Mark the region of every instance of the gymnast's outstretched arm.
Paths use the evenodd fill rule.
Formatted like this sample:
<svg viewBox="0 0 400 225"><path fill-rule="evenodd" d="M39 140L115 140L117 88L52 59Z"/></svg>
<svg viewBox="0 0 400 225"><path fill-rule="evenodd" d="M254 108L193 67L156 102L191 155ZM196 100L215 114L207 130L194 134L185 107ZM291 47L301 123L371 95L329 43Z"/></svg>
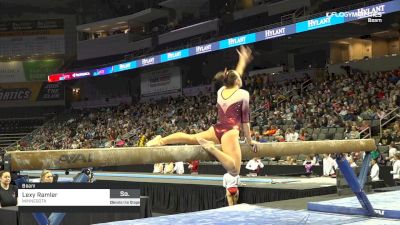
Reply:
<svg viewBox="0 0 400 225"><path fill-rule="evenodd" d="M241 77L242 77L247 65L250 63L253 58L252 55L252 51L249 47L245 46L240 46L240 49L236 49L237 52L239 56L239 59L235 70L236 70Z"/></svg>

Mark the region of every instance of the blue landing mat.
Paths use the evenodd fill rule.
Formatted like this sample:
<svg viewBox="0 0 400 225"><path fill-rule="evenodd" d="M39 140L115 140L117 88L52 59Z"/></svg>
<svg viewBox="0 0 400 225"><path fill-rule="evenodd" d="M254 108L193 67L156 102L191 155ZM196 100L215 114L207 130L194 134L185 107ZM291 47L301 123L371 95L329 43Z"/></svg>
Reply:
<svg viewBox="0 0 400 225"><path fill-rule="evenodd" d="M231 207L226 207L218 209L187 213L143 219L105 223L97 224L100 225L167 225L171 224L176 225L203 224L202 225L264 225L298 225L305 224L328 225L337 225L341 224L350 225L368 225L372 224L387 225L399 225L400 221L396 220L382 219L343 215L304 211L280 210L278 209L264 208L257 206L245 204L242 204Z"/></svg>
<svg viewBox="0 0 400 225"><path fill-rule="evenodd" d="M149 174L127 173L110 173L94 172L95 177L121 177L134 178L157 179L165 179L188 180L194 180L215 181L222 181L223 176L210 176L188 175L171 175ZM296 179L281 178L277 179L259 178L241 178L241 182L270 183L274 182L277 183L289 183L297 181ZM26 174L32 174L41 173L41 171L21 171L21 173ZM63 175L65 172L60 172L54 171L53 174ZM71 176L77 174L77 172L70 172Z"/></svg>
<svg viewBox="0 0 400 225"><path fill-rule="evenodd" d="M308 203L308 209L313 211L335 213L347 214L356 215L367 215L365 210L361 206L359 202L356 197L347 197L349 198L338 199L326 201L318 202L312 202ZM389 192L385 192L367 195L373 207L382 217L400 219L400 191L393 191ZM400 224L400 221L397 223Z"/></svg>

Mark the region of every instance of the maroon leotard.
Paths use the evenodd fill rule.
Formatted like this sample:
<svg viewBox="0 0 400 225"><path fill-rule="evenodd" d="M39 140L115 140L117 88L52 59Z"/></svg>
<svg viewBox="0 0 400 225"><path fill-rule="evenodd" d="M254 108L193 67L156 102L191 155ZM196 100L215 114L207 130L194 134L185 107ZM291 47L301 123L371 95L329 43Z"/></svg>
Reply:
<svg viewBox="0 0 400 225"><path fill-rule="evenodd" d="M244 123L248 123L250 118L249 111L249 94L246 90L240 89L236 90L232 95L227 98L222 98L222 91L227 87L223 87L218 90L217 94L218 94L217 100L218 116L218 122L213 126L216 135L220 142L223 134L230 130L235 129L240 130L241 124Z"/></svg>

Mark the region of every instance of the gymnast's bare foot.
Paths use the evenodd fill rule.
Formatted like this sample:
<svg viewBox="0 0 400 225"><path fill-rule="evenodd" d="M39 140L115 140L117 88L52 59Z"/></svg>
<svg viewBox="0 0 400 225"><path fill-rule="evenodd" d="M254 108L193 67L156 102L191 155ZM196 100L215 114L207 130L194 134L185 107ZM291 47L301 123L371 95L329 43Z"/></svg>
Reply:
<svg viewBox="0 0 400 225"><path fill-rule="evenodd" d="M210 152L211 151L212 151L214 147L215 147L214 142L205 140L206 139L201 138L197 138L198 143L206 150Z"/></svg>
<svg viewBox="0 0 400 225"><path fill-rule="evenodd" d="M159 135L158 135L151 140L147 142L145 146L148 147L152 147L163 146L163 144L161 140L163 138Z"/></svg>

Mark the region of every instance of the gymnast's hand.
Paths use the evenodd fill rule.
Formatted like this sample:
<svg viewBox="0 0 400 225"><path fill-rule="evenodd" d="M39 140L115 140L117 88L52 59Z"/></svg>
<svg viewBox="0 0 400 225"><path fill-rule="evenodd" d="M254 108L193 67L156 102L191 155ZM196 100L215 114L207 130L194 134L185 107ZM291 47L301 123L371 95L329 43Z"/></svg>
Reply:
<svg viewBox="0 0 400 225"><path fill-rule="evenodd" d="M208 141L202 138L196 137L196 138L198 142L203 148L207 150L211 150L215 145L214 146L214 142L210 141Z"/></svg>
<svg viewBox="0 0 400 225"><path fill-rule="evenodd" d="M239 59L242 60L247 63L251 62L253 58L252 54L252 50L249 47L245 46L247 47L243 46L240 46L240 49L236 49L237 52L239 56Z"/></svg>
<svg viewBox="0 0 400 225"><path fill-rule="evenodd" d="M254 140L251 140L246 142L252 146L253 153L254 151L255 153L258 152L258 148L257 145L260 144L260 143Z"/></svg>

